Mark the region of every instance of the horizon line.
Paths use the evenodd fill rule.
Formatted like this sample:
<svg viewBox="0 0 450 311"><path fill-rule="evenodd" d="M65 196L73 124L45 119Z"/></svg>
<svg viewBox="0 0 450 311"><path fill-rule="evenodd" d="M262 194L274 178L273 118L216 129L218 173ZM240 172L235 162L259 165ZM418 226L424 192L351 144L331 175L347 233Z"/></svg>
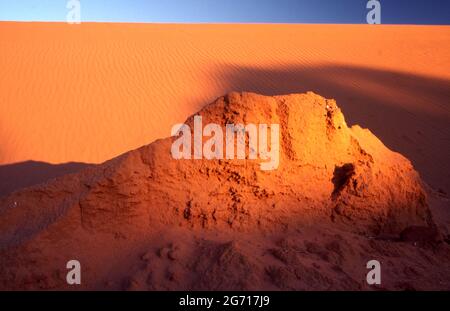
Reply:
<svg viewBox="0 0 450 311"><path fill-rule="evenodd" d="M86 23L94 24L145 24L188 25L350 25L365 25L374 27L385 26L439 26L450 27L450 24L423 24L391 23L372 24L364 23L331 23L323 22L325 23L291 22L164 22L160 21L150 22L143 22L121 21L93 21L90 20L86 21L81 21L78 25ZM0 23L40 23L71 24L66 21L53 21L31 20L0 20Z"/></svg>

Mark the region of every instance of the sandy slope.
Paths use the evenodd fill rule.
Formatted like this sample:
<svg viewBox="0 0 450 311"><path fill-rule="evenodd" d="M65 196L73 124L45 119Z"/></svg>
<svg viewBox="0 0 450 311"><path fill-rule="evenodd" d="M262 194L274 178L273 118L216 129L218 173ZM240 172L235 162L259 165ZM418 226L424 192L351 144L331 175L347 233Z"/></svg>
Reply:
<svg viewBox="0 0 450 311"><path fill-rule="evenodd" d="M270 97L249 93L234 92L218 99L198 112L206 123L224 124L229 121L234 123L279 124L285 133L280 142L279 168L264 172L260 168L261 159L198 160L190 159L173 159L169 152L176 137L161 139L106 162L0 198L0 289L146 289L259 290L263 289L290 290L351 290L450 289L450 229L442 225L443 215L431 214L429 203L439 198L427 195L419 176L405 157L388 149L369 130L356 126L348 127L336 102L312 93ZM67 286L64 267L69 259L78 259L82 267L82 285ZM366 263L374 258L382 263L382 283L378 286L368 286L366 282ZM186 121L192 128L193 117Z"/></svg>
<svg viewBox="0 0 450 311"><path fill-rule="evenodd" d="M356 123L369 128L391 148L410 158L425 180L435 188L441 188L450 193L449 103L450 93L450 27L391 26L269 25L231 25L85 24L73 25L53 23L19 23L1 22L0 28L0 164L30 160L54 163L71 162L100 162L169 134L170 128L215 98L230 91L254 91L270 95L313 90L324 96L337 99L351 124Z"/></svg>

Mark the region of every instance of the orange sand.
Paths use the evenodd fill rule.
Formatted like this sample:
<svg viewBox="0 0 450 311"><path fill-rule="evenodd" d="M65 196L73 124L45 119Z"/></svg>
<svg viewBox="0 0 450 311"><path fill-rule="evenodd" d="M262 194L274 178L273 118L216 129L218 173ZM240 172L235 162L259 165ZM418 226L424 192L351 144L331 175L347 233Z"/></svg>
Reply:
<svg viewBox="0 0 450 311"><path fill-rule="evenodd" d="M206 123L224 124L229 120L238 123L270 124L278 123L285 133L280 143L280 164L275 171L262 171L257 160L217 160L173 159L169 152L175 137L165 138L74 174L69 174L0 198L0 290L69 290L80 289L103 290L413 290L448 290L450 286L450 221L441 205L450 201L432 190L427 194L417 173L405 157L390 150L368 130L355 125L349 128L336 102L312 93L270 97L249 93L234 92L218 99L198 112ZM82 284L76 287L67 285L64 269L69 258L79 260L82 266ZM366 263L377 258L383 265L382 285L375 287L366 283ZM192 129L193 117L185 121Z"/></svg>
<svg viewBox="0 0 450 311"><path fill-rule="evenodd" d="M80 25L69 25L62 23L24 23L2 22L0 26L0 148L0 165L30 160L58 163L73 161L98 163L162 137L168 137L172 124L180 122L215 98L230 91L253 91L270 95L312 90L324 96L337 99L346 115L349 124L357 123L372 130L387 146L402 153L410 159L426 181L434 187L450 192L449 138L450 130L450 56L450 27L440 26L300 25L203 25L115 24L84 23Z"/></svg>

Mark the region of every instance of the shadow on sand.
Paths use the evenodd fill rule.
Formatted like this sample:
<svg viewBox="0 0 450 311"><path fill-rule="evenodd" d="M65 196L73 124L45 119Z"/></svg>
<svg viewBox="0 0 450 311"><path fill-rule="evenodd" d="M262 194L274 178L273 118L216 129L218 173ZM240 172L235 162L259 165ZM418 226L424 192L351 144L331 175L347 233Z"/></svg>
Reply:
<svg viewBox="0 0 450 311"><path fill-rule="evenodd" d="M450 116L450 80L434 78L395 71L382 70L364 67L331 65L317 66L293 66L265 68L228 65L226 69L222 68L221 74L225 88L222 92L235 91L249 91L267 95L277 95L312 91L327 98L334 98L346 117L348 125L356 124L369 129L389 148L402 154L411 160L414 166L432 187L450 192Z"/></svg>
<svg viewBox="0 0 450 311"><path fill-rule="evenodd" d="M233 91L246 91L269 95L277 95L312 91L325 97L335 99L345 114L348 124L358 124L369 129L391 149L399 152L408 157L427 182L433 187L450 193L450 112L450 81L405 73L352 66L292 66L268 68L222 65L211 73L220 81L220 86L216 91L218 96ZM81 163L70 163L54 165L41 162L28 161L15 164L0 166L0 196L4 195L21 188L37 184L58 176L79 171L89 165Z"/></svg>
<svg viewBox="0 0 450 311"><path fill-rule="evenodd" d="M73 162L62 164L50 164L42 162L30 161L22 162L0 166L0 197L22 188L32 186L63 175L77 172L86 167L90 166L90 164L78 163Z"/></svg>

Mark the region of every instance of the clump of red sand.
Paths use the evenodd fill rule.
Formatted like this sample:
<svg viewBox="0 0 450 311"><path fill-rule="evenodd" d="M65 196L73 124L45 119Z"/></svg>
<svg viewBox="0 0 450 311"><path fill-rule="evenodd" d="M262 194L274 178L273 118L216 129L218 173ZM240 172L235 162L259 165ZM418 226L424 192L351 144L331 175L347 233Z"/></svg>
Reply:
<svg viewBox="0 0 450 311"><path fill-rule="evenodd" d="M270 97L247 93L232 93L218 99L200 111L204 123L280 124L280 164L276 171L262 171L256 160L173 160L170 151L174 137L163 139L76 174L63 176L43 184L14 193L0 200L0 288L9 289L345 289L370 289L366 282L366 263L374 258L382 263L383 283L376 288L395 289L450 289L450 251L432 218L420 177L406 158L388 149L368 130L355 126L349 128L335 102L311 93ZM66 261L79 259L82 269L82 286L74 287L66 284ZM186 123L192 125L192 116Z"/></svg>

